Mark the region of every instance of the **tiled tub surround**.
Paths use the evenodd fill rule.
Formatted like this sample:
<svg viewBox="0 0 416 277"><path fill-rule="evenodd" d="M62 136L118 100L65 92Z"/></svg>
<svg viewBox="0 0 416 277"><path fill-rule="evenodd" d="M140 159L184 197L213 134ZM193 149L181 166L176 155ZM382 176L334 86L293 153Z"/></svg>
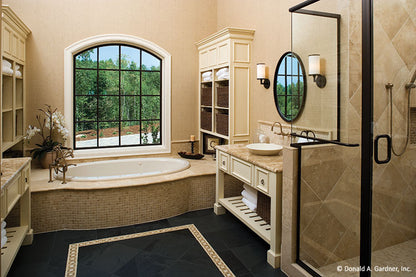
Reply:
<svg viewBox="0 0 416 277"><path fill-rule="evenodd" d="M280 267L281 251L281 207L282 197L281 193L282 181L283 159L282 155L270 156L263 156L251 154L245 145L237 144L229 145L217 146L217 169L216 192L216 202L214 206L214 211L217 215L225 213L225 208L232 213L270 245L270 249L267 252L267 262L274 268ZM261 217L260 211L252 211L241 201L241 196L228 198L225 194L225 189L229 185L225 179L229 175L234 176L264 195L270 197L270 221L269 223ZM259 202L257 206L262 206Z"/></svg>
<svg viewBox="0 0 416 277"><path fill-rule="evenodd" d="M35 233L66 229L94 229L129 225L153 221L178 215L189 211L203 209L212 207L215 201L215 162L207 155L203 160L190 160L191 167L178 173L142 178L95 182L69 182L64 185L58 180L48 184L48 170L33 170L32 185L32 225ZM230 177L226 180L230 184L226 192L227 196L239 195L242 190L242 183L234 178ZM9 222L15 221L18 214L16 209L10 217Z"/></svg>

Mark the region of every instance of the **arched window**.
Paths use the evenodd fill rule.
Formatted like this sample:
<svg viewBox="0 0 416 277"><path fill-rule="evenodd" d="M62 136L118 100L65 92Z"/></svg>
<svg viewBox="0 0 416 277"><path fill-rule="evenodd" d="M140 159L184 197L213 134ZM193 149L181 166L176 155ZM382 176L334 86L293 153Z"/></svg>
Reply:
<svg viewBox="0 0 416 277"><path fill-rule="evenodd" d="M162 124L161 119L161 59L140 48L119 44L111 44L88 49L74 55L75 72L74 77L74 149L148 145L161 145L161 135L160 128Z"/></svg>
<svg viewBox="0 0 416 277"><path fill-rule="evenodd" d="M159 54L157 50L148 47L154 45L146 41L135 38L135 44L130 40L125 43L120 43L120 39L116 39L114 43L107 37L104 41L95 38L92 46L84 41L83 47L70 47L65 50L71 53L72 59L71 111L69 112L68 84L66 83L65 117L69 119L68 113L72 113L70 118L72 129L71 145L79 153L89 153L81 156L97 156L97 148L105 148L111 156L111 148L128 147L137 151L112 152L120 154L161 153L170 151L170 78L166 73L165 67L170 64L170 55ZM98 156L107 156L102 152ZM146 42L142 48L142 41ZM140 150L148 147L146 151ZM168 79L169 84L165 84ZM70 68L66 66L66 70Z"/></svg>

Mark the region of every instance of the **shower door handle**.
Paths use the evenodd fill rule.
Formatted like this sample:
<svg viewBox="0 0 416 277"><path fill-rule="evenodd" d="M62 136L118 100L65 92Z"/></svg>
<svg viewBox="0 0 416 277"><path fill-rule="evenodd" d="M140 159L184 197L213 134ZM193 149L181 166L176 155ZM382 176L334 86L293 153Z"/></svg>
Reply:
<svg viewBox="0 0 416 277"><path fill-rule="evenodd" d="M376 136L374 143L374 158L376 163L379 164L384 164L389 162L391 158L391 154L392 142L391 138L389 135L385 134L386 135L380 135ZM379 145L379 140L385 138L387 142L387 158L384 160L379 160L378 153L379 155L379 149L378 151Z"/></svg>

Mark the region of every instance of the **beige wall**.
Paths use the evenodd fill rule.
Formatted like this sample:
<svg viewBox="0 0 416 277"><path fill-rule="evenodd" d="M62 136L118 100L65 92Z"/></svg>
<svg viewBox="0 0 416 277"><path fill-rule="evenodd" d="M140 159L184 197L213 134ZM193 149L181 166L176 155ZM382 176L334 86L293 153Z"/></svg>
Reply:
<svg viewBox="0 0 416 277"><path fill-rule="evenodd" d="M217 3L218 7L217 12L217 30L229 26L255 29L255 34L253 44L251 72L250 121L252 139L256 132L257 120L276 121L283 122L278 113L275 107L273 95L273 83L267 91L256 79L256 64L263 61L268 66L269 72L269 78L272 84L276 65L281 55L287 51L290 51L290 25L291 19L288 10L291 6L295 5L301 1L295 0L280 1L272 0L264 0L260 1L248 0L222 0Z"/></svg>
<svg viewBox="0 0 416 277"><path fill-rule="evenodd" d="M73 43L85 38L101 34L126 34L136 36L154 42L172 54L172 140L183 140L188 139L190 134L196 134L198 129L197 118L197 102L198 76L197 72L198 64L197 50L194 43L204 37L216 31L216 0L195 1L191 0L143 0L139 1L65 0L58 1L48 0L33 1L27 0L11 1L7 0L2 2L10 6L32 31L27 43L27 101L28 105L27 114L28 124L34 123L34 115L37 109L46 103L56 106L62 111L64 106L63 54L65 48Z"/></svg>
<svg viewBox="0 0 416 277"><path fill-rule="evenodd" d="M273 81L274 71L278 60L283 53L290 50L290 14L287 9L299 2L298 0L276 1L272 0L262 1L261 6L257 1L247 0L235 0L219 1L215 0L199 1L187 0L171 1L167 0L117 1L72 1L67 0L61 1L44 0L38 1L21 0L17 1L5 0L4 4L8 4L29 27L33 31L27 43L27 93L28 97L27 124L34 123L34 116L36 109L47 103L54 105L63 111L64 102L63 91L63 49L79 40L96 35L110 33L119 33L137 36L156 43L172 54L172 140L187 140L190 134L196 134L198 129L197 114L197 100L198 78L197 74L198 60L195 42L227 26L256 29L253 45L253 62L251 70L251 136L255 134L257 120L282 121L275 108L272 85L267 91L256 79L255 63L264 61L269 67L269 79Z"/></svg>

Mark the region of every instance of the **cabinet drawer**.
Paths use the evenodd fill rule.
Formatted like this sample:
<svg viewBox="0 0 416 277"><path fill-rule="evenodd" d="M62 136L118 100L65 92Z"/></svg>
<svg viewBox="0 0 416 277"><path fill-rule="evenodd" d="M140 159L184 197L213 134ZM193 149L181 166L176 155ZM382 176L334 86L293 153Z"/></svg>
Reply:
<svg viewBox="0 0 416 277"><path fill-rule="evenodd" d="M30 180L30 169L31 168L27 167L23 169L21 175L19 182L19 186L20 188L19 193L22 195L28 189Z"/></svg>
<svg viewBox="0 0 416 277"><path fill-rule="evenodd" d="M269 190L269 172L261 168L257 167L255 167L255 185L257 189L267 194L268 194Z"/></svg>
<svg viewBox="0 0 416 277"><path fill-rule="evenodd" d="M252 166L251 164L233 157L231 157L231 175L232 175L239 179L248 184L252 184Z"/></svg>
<svg viewBox="0 0 416 277"><path fill-rule="evenodd" d="M225 153L221 152L219 152L219 156L218 158L219 164L219 168L224 171L228 173L229 169L229 155Z"/></svg>

